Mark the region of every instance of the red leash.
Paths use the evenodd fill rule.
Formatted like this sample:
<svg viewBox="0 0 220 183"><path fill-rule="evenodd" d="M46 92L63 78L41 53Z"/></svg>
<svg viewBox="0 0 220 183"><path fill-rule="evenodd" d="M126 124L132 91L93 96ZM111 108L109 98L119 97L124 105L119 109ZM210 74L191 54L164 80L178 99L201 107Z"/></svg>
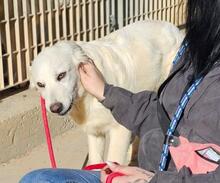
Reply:
<svg viewBox="0 0 220 183"><path fill-rule="evenodd" d="M56 163L53 150L51 138L48 122L47 113L46 114L45 100L41 97L40 96L41 106L42 115L44 126L45 132L47 143L49 155L51 163L51 166L52 168L56 168Z"/></svg>
<svg viewBox="0 0 220 183"><path fill-rule="evenodd" d="M45 133L47 142L48 150L52 168L56 168L56 163L53 150L51 138L48 122L47 113L46 114L45 100L41 97L40 96L41 106L42 116L44 125ZM90 165L82 169L90 171L93 170L101 170L103 168L108 164L105 163L100 163L102 164L98 164ZM116 177L120 176L124 176L124 174L119 172L111 172L108 176L106 182L107 183L112 183L112 180Z"/></svg>

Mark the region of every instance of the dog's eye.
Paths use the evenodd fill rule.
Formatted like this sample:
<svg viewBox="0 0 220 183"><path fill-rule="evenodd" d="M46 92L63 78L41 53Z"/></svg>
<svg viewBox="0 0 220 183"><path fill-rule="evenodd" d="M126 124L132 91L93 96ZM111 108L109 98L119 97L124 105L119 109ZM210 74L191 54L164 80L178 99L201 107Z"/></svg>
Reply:
<svg viewBox="0 0 220 183"><path fill-rule="evenodd" d="M60 73L57 77L58 82L59 81L63 79L66 75L66 72L64 72Z"/></svg>
<svg viewBox="0 0 220 183"><path fill-rule="evenodd" d="M38 82L37 83L38 87L43 88L45 88L45 84Z"/></svg>

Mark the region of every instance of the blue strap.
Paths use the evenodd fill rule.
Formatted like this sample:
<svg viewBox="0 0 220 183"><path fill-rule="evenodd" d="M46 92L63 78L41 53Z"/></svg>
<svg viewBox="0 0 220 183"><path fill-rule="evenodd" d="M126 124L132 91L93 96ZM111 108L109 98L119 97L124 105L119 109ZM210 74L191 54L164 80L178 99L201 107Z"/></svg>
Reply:
<svg viewBox="0 0 220 183"><path fill-rule="evenodd" d="M179 61L186 49L187 45L187 43L183 43L180 47L180 48L177 53L174 59L173 64L174 65L178 63L176 62L180 62Z"/></svg>
<svg viewBox="0 0 220 183"><path fill-rule="evenodd" d="M193 82L193 83L186 92L181 99L177 108L176 113L175 111L173 118L172 116L171 122L168 129L166 134L166 138L169 139L173 134L175 130L183 112L192 95L196 90L198 86L201 82L203 78L204 77L201 77ZM159 170L162 171L165 169L168 157L169 151L169 142L170 141L166 140L164 142L160 161ZM187 45L185 44L183 44L179 50L173 62L173 64L175 64L179 61L181 57L184 52Z"/></svg>

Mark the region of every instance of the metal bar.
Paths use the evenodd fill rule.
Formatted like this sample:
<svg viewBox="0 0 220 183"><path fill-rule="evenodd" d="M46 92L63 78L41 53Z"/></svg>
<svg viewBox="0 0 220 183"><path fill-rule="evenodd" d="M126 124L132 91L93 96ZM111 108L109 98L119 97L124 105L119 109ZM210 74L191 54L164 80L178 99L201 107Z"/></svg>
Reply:
<svg viewBox="0 0 220 183"><path fill-rule="evenodd" d="M93 23L94 12L93 5L94 5L94 1L92 0L93 1L89 1L89 9L88 7L89 11L89 30L90 30L89 34L89 38L90 40L94 40L94 34L93 25L94 21Z"/></svg>
<svg viewBox="0 0 220 183"><path fill-rule="evenodd" d="M52 13L53 13L52 9L52 5L50 0L47 0L47 7L48 11L47 15L48 19L48 38L51 46L53 43L53 28Z"/></svg>
<svg viewBox="0 0 220 183"><path fill-rule="evenodd" d="M171 22L171 0L167 0L167 9L166 7L167 11L166 13L167 15L167 21Z"/></svg>
<svg viewBox="0 0 220 183"><path fill-rule="evenodd" d="M3 53L2 45L1 42L2 44L1 34L0 32L0 91L2 88L3 90L5 86L4 83L4 74L3 61L3 57L2 53Z"/></svg>
<svg viewBox="0 0 220 183"><path fill-rule="evenodd" d="M25 83L29 80L27 79L25 79L20 83L17 82L12 85L9 85L5 86L2 90L0 87L0 91L6 90L12 87L17 86L23 83Z"/></svg>
<svg viewBox="0 0 220 183"><path fill-rule="evenodd" d="M106 0L106 15L105 13L106 19L106 23L107 25L106 30L106 34L109 34L110 32L110 0Z"/></svg>
<svg viewBox="0 0 220 183"><path fill-rule="evenodd" d="M17 64L18 83L19 82L23 81L22 80L22 67L21 58L22 60L21 55L21 44L20 37L21 35L20 28L19 11L18 0L14 0L14 4L13 2L14 8L14 15L16 19L15 24L15 38L16 48L18 52L16 56ZM23 34L22 36L24 36Z"/></svg>
<svg viewBox="0 0 220 183"><path fill-rule="evenodd" d="M74 7L73 3L75 3L71 0L70 2L69 17L69 22L70 30L71 40L74 40L74 18L73 20L74 12Z"/></svg>
<svg viewBox="0 0 220 183"><path fill-rule="evenodd" d="M158 7L157 5L158 9L158 20L162 20L162 0L158 0L158 5L157 3Z"/></svg>
<svg viewBox="0 0 220 183"><path fill-rule="evenodd" d="M77 32L76 30L77 34L77 41L80 41L80 29L81 31L80 24L80 18L81 20L80 10L81 6L80 8L80 0L76 0L76 28Z"/></svg>
<svg viewBox="0 0 220 183"><path fill-rule="evenodd" d="M186 20L185 21L186 17L185 18L186 14L186 3L187 2L183 1L182 2L181 13L180 11L181 15L181 25L183 25L184 24Z"/></svg>
<svg viewBox="0 0 220 183"><path fill-rule="evenodd" d="M37 35L37 27L36 18L37 14L36 11L35 0L31 0L31 6L32 16L33 14L32 19L32 26L33 42L33 46L35 47L33 51L34 57L36 57L38 53L37 43L38 45L37 40L38 36Z"/></svg>
<svg viewBox="0 0 220 183"><path fill-rule="evenodd" d="M31 12L28 12L28 7L27 9L28 3L27 5L28 1L27 3L28 0L24 0L23 3L23 12L24 10L23 14L25 18L24 19L24 35L26 35L25 40L25 49L26 47L25 55L26 71L27 78L29 78L29 77L28 73L30 72L27 72L29 69L31 57L30 51L31 53L30 46L31 46L30 43L29 24L29 18L28 14Z"/></svg>
<svg viewBox="0 0 220 183"><path fill-rule="evenodd" d="M154 0L154 7L153 12L154 16L153 19L156 20L158 19L158 0Z"/></svg>
<svg viewBox="0 0 220 183"><path fill-rule="evenodd" d="M149 1L149 17L152 21L153 17L153 7L154 9L153 5L153 1Z"/></svg>
<svg viewBox="0 0 220 183"><path fill-rule="evenodd" d="M134 21L134 0L130 0L130 14L129 12L130 16L130 22L128 23L133 23Z"/></svg>
<svg viewBox="0 0 220 183"><path fill-rule="evenodd" d="M44 0L39 0L39 9L41 14L40 17L40 25L41 39L42 47L43 49L46 45L45 32L45 21L44 6Z"/></svg>
<svg viewBox="0 0 220 183"><path fill-rule="evenodd" d="M175 24L175 0L172 0L172 23Z"/></svg>
<svg viewBox="0 0 220 183"><path fill-rule="evenodd" d="M172 9L173 5L173 0L170 0L170 5L168 6L169 8L170 14L169 12L170 15L170 19L169 20L172 24L173 20L172 22L173 15L172 17L173 13L172 10L173 12L173 7Z"/></svg>
<svg viewBox="0 0 220 183"><path fill-rule="evenodd" d="M180 16L181 8L182 4L181 1L178 1L177 11L178 15L177 18L178 16L178 25L180 25L181 19L181 14Z"/></svg>
<svg viewBox="0 0 220 183"><path fill-rule="evenodd" d="M104 17L105 19L104 10L104 0L101 0L100 3L100 14L101 16L100 17L101 27L102 25L101 30L101 37L104 37L105 33L105 21Z"/></svg>
<svg viewBox="0 0 220 183"><path fill-rule="evenodd" d="M145 3L144 10L145 14L144 18L145 20L149 18L149 1L145 0L144 3Z"/></svg>
<svg viewBox="0 0 220 183"><path fill-rule="evenodd" d="M113 22L112 23L114 22L114 26L112 31L116 29L117 27L116 28L117 24L116 26L117 22L117 21L116 17L117 19L116 14L117 13L115 7L115 0L111 0L111 14Z"/></svg>
<svg viewBox="0 0 220 183"><path fill-rule="evenodd" d="M124 16L125 21L125 25L128 25L129 23L129 10L128 12L129 6L129 0L125 0L125 18Z"/></svg>
<svg viewBox="0 0 220 183"><path fill-rule="evenodd" d="M67 5L66 0L63 0L63 6L62 4L63 8L62 13L62 18L63 22L62 20L63 26L62 24L63 28L63 36L66 41L67 39L67 11L66 7Z"/></svg>
<svg viewBox="0 0 220 183"><path fill-rule="evenodd" d="M163 0L162 7L163 7L162 16L162 20L166 21L164 20L166 20L166 11L167 3L166 5L167 1L165 0Z"/></svg>
<svg viewBox="0 0 220 183"><path fill-rule="evenodd" d="M176 0L173 0L173 22L176 26L177 25L176 18L177 20L176 13Z"/></svg>
<svg viewBox="0 0 220 183"><path fill-rule="evenodd" d="M178 1L180 0L176 0L177 5L176 8L176 18L177 16L176 20L178 27L180 24L180 13L178 13L182 10L180 10L181 4L182 3Z"/></svg>
<svg viewBox="0 0 220 183"><path fill-rule="evenodd" d="M83 41L86 41L87 39L87 25L86 27L87 23L87 19L86 21L87 16L86 7L86 0L83 0L82 7L82 18L83 20L82 25L83 37Z"/></svg>
<svg viewBox="0 0 220 183"><path fill-rule="evenodd" d="M117 28L122 28L124 24L123 23L124 18L123 15L123 1L121 0L122 1L117 1L118 3L118 23L119 27Z"/></svg>
<svg viewBox="0 0 220 183"><path fill-rule="evenodd" d="M6 24L5 23L6 35L6 39L7 51L9 54L8 58L7 59L8 68L9 84L10 85L12 86L14 83L14 81L13 67L12 62L13 64L12 56L12 47L11 38L10 31L11 33L10 21L9 8L9 4L8 0L4 0L4 8Z"/></svg>
<svg viewBox="0 0 220 183"><path fill-rule="evenodd" d="M61 36L60 27L60 18L59 20L60 16L60 8L59 1L57 0L55 2L55 11L56 9L55 16L55 20L56 24L55 22L56 26L55 25L56 29L56 39L59 40L60 40Z"/></svg>
<svg viewBox="0 0 220 183"><path fill-rule="evenodd" d="M139 0L140 6L139 19L140 20L144 20L144 0Z"/></svg>
<svg viewBox="0 0 220 183"><path fill-rule="evenodd" d="M134 7L134 22L138 21L138 17L139 15L138 11L139 7L138 6L138 1L140 0L135 0Z"/></svg>
<svg viewBox="0 0 220 183"><path fill-rule="evenodd" d="M99 15L98 17L99 11L98 0L96 0L94 5L95 7L95 39L99 38Z"/></svg>

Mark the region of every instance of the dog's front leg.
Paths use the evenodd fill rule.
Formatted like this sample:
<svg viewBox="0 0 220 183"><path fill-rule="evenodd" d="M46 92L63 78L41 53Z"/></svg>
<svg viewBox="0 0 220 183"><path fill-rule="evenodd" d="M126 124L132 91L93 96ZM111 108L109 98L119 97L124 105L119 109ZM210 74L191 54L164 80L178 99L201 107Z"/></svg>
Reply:
<svg viewBox="0 0 220 183"><path fill-rule="evenodd" d="M128 150L130 143L131 136L131 132L125 128L121 126L118 126L118 127L111 129L109 133L109 146L108 150L107 159L109 161L117 162L121 164L125 164L126 160L128 160L127 153L128 155Z"/></svg>
<svg viewBox="0 0 220 183"><path fill-rule="evenodd" d="M99 163L104 161L103 159L104 153L105 141L105 137L101 135L100 136L89 134L88 137L89 154L89 164L94 164Z"/></svg>

